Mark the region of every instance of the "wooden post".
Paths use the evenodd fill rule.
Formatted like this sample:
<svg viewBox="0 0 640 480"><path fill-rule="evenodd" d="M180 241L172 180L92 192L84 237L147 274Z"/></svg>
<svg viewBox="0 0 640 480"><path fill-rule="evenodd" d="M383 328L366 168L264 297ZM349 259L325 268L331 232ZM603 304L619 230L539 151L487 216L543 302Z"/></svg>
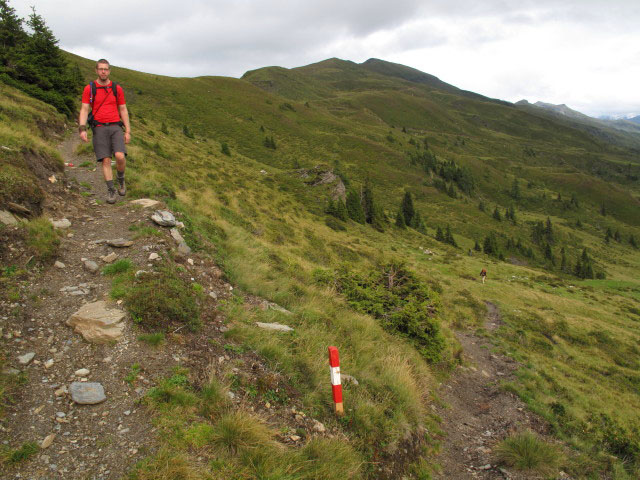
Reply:
<svg viewBox="0 0 640 480"><path fill-rule="evenodd" d="M328 347L330 367L332 390L335 407L335 414L342 417L344 414L342 392L340 373L339 356L337 347L332 346Z"/></svg>

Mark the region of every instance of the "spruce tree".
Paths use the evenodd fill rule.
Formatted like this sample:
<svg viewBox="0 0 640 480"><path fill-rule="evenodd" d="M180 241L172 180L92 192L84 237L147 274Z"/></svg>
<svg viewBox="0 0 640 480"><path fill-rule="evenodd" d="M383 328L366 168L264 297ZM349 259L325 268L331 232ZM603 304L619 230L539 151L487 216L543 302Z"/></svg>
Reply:
<svg viewBox="0 0 640 480"><path fill-rule="evenodd" d="M520 200L521 196L520 188L519 183L517 178L514 178L514 179L511 190L511 197L516 201Z"/></svg>
<svg viewBox="0 0 640 480"><path fill-rule="evenodd" d="M481 248L479 243L477 239L475 241L474 250L479 252L482 251L482 248Z"/></svg>
<svg viewBox="0 0 640 480"><path fill-rule="evenodd" d="M561 249L561 271L566 272L568 267L568 265L566 255L565 247L563 246Z"/></svg>
<svg viewBox="0 0 640 480"><path fill-rule="evenodd" d="M549 216L547 218L545 227L544 232L546 239L549 244L553 244L554 242L554 237L552 223Z"/></svg>
<svg viewBox="0 0 640 480"><path fill-rule="evenodd" d="M458 246L452 234L451 229L449 224L447 224L445 235L445 242L455 247L457 247Z"/></svg>
<svg viewBox="0 0 640 480"><path fill-rule="evenodd" d="M354 221L358 223L364 224L366 223L365 214L362 205L361 201L360 196L355 190L351 189L347 192L346 201L346 206L349 217Z"/></svg>
<svg viewBox="0 0 640 480"><path fill-rule="evenodd" d="M415 215L415 211L413 203L412 194L408 191L406 191L401 204L401 212L404 217L404 224L408 226L413 226L413 220Z"/></svg>
<svg viewBox="0 0 640 480"><path fill-rule="evenodd" d="M366 223L372 224L374 217L375 205L373 195L373 191L368 178L367 178L364 185L363 192L363 206L365 215Z"/></svg>
<svg viewBox="0 0 640 480"><path fill-rule="evenodd" d="M397 213L396 217L395 224L398 228L405 229L406 229L406 226L404 216L401 210L400 209Z"/></svg>
<svg viewBox="0 0 640 480"><path fill-rule="evenodd" d="M347 221L348 219L348 213L345 204L342 199L343 198L337 198L335 204L335 217L343 221Z"/></svg>
<svg viewBox="0 0 640 480"><path fill-rule="evenodd" d="M438 225L437 230L435 235L435 239L438 241L443 242L445 241L445 237L441 227L439 226Z"/></svg>
<svg viewBox="0 0 640 480"><path fill-rule="evenodd" d="M638 246L636 241L634 237L634 235L630 235L629 242L632 247L636 249L638 249Z"/></svg>
<svg viewBox="0 0 640 480"><path fill-rule="evenodd" d="M502 218L497 206L496 206L493 213L493 218L498 221L501 221L502 219Z"/></svg>

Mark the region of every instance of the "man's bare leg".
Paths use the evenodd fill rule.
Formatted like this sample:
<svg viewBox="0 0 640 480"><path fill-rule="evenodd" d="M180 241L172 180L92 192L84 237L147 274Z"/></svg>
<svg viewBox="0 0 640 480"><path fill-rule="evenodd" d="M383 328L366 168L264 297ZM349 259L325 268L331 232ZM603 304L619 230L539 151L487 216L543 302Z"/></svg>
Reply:
<svg viewBox="0 0 640 480"><path fill-rule="evenodd" d="M123 152L115 152L118 187L118 195L124 196L126 192L125 177L126 157Z"/></svg>

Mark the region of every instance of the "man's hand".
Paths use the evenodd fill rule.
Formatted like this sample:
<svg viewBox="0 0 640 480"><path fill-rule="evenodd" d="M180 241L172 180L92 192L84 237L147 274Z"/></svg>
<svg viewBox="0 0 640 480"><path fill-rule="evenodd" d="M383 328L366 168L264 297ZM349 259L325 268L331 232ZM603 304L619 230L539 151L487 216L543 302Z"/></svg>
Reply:
<svg viewBox="0 0 640 480"><path fill-rule="evenodd" d="M88 135L86 130L79 132L79 135L82 141L86 143L88 142Z"/></svg>
<svg viewBox="0 0 640 480"><path fill-rule="evenodd" d="M129 144L131 139L131 134L129 132L125 132L124 135L125 144Z"/></svg>

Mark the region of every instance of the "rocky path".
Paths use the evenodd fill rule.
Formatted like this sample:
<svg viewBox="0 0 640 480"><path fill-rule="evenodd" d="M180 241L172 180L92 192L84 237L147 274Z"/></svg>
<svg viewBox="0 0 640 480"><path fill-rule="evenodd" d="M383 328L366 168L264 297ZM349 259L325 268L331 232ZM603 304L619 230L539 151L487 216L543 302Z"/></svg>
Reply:
<svg viewBox="0 0 640 480"><path fill-rule="evenodd" d="M441 453L437 458L442 468L437 478L444 479L520 479L529 477L497 467L493 450L498 442L511 434L527 429L544 432L545 426L537 417L529 413L520 399L513 394L500 388L500 382L511 380L518 365L512 359L491 353L491 342L471 331L460 331L455 333L463 349L464 363L439 389L439 395L444 405L437 410L442 419L441 429L447 433L441 444ZM495 304L487 301L487 316L484 327L490 334L501 325L499 309Z"/></svg>
<svg viewBox="0 0 640 480"><path fill-rule="evenodd" d="M29 460L0 468L0 478L67 479L121 479L135 463L155 451L157 443L152 421L141 400L149 389L178 365L189 367L195 383L204 384L211 375L221 374L231 360L243 366L233 369L239 375L268 375L275 386L284 382L251 353L235 354L224 349L225 320L216 308L218 300L231 296L232 286L224 281L222 272L209 258L178 251L179 244L168 230L151 223L150 216L154 209L131 203L131 197L118 198L116 205L105 204L106 189L100 172L93 169L93 158L79 158L73 153L77 143L69 139L59 147L66 161L76 165L66 170L67 193L47 199L46 212L61 225L62 241L56 264L16 280L20 298L0 302L0 347L4 353L6 370L24 379L15 396L16 402L7 406L4 418L0 419L0 438L5 448L16 448L28 442L37 443L41 449ZM137 339L141 332L128 320L121 322L121 336L111 342L99 344L89 342L67 324L67 320L83 306L103 302L111 312L125 314L120 305L109 298L110 278L100 272L105 265L121 258L128 258L139 268L152 269L155 263L169 256L182 265L186 275L204 287L207 301L204 328L196 334L173 333L162 348L154 348ZM274 423L291 425L292 429L308 427L310 431L323 432L325 426L298 413L294 397L288 411L278 411L272 405L249 405L241 395L233 399L238 406L258 412ZM104 397L96 404L80 404L71 390L94 383L104 390ZM11 263L25 265L29 260L20 245L10 245ZM160 231L159 235L136 237L137 227L152 227ZM104 240L124 239L129 246L116 248ZM248 301L247 309L265 303L254 297ZM90 168L77 168L84 161L92 162ZM281 438L286 443L297 439Z"/></svg>

